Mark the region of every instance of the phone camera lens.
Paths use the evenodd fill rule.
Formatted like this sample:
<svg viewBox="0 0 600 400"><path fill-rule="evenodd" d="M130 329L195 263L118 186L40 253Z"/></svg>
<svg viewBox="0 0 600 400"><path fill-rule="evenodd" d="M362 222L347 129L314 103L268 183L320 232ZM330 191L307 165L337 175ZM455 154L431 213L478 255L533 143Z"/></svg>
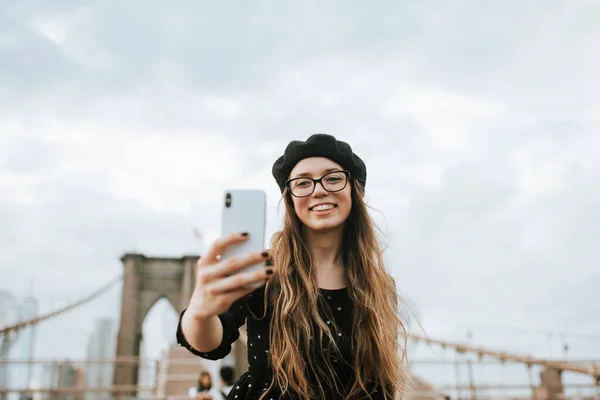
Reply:
<svg viewBox="0 0 600 400"><path fill-rule="evenodd" d="M225 205L228 209L231 205L231 194L229 193L227 193L225 199Z"/></svg>

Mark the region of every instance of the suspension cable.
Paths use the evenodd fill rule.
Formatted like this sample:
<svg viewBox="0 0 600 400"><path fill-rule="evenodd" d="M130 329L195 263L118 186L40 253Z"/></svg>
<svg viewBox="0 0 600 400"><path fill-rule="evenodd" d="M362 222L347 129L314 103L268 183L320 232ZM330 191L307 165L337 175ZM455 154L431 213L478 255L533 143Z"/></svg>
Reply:
<svg viewBox="0 0 600 400"><path fill-rule="evenodd" d="M13 331L17 331L26 327L38 324L40 322L54 317L60 315L87 303L103 294L116 284L122 280L122 275L114 279L91 294L80 299L64 307L55 310L46 314L27 320L18 322L9 326L0 326L0 334L7 334Z"/></svg>
<svg viewBox="0 0 600 400"><path fill-rule="evenodd" d="M538 358L491 350L484 348L479 348L458 343L432 339L424 336L414 334L409 337L416 342L423 341L429 345L434 344L441 346L443 348L449 347L460 353L476 353L480 358L487 356L494 358L502 362L506 361L520 363L528 365L538 365L559 370L585 374L600 380L600 369L597 365L585 366L566 362L552 361Z"/></svg>

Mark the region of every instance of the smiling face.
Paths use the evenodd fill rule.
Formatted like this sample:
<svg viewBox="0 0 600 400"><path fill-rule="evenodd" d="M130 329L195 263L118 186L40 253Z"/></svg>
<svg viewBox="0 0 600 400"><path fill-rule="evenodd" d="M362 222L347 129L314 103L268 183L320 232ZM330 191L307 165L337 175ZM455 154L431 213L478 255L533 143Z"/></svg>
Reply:
<svg viewBox="0 0 600 400"><path fill-rule="evenodd" d="M313 193L306 197L299 198L291 195L296 213L301 222L309 229L320 232L332 230L342 226L350 214L352 206L351 193L351 185L349 181L343 190L335 192L327 192L321 184L317 183ZM338 185L343 185L344 173L326 175L331 172L344 170L340 165L326 158L320 157L311 157L302 160L295 165L290 174L290 179L305 177L317 179L327 175L324 180L326 186L332 190ZM294 187L294 193L309 183L300 181L294 181L289 184Z"/></svg>

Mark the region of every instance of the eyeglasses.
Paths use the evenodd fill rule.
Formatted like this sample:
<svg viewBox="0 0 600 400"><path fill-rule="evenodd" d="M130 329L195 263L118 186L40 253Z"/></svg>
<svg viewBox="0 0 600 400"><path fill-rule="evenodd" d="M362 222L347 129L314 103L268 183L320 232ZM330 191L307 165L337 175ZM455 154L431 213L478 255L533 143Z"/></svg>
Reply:
<svg viewBox="0 0 600 400"><path fill-rule="evenodd" d="M288 188L294 197L301 198L312 195L316 187L316 183L320 183L324 190L328 192L337 192L342 190L345 188L350 177L350 172L346 170L341 171L334 171L327 174L318 179L314 179L306 177L301 177L288 180L284 183Z"/></svg>

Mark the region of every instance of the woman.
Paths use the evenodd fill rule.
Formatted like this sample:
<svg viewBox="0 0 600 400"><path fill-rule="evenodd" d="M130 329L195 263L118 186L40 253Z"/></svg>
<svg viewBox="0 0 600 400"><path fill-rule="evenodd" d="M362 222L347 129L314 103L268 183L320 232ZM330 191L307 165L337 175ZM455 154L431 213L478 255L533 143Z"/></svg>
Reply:
<svg viewBox="0 0 600 400"><path fill-rule="evenodd" d="M189 392L190 398L197 400L215 400L219 397L215 397L215 392L212 388L212 378L209 372L205 371L202 371L199 376L197 387L192 387Z"/></svg>
<svg viewBox="0 0 600 400"><path fill-rule="evenodd" d="M200 357L213 360L225 357L239 336L238 328L247 323L249 369L239 379L227 399L353 399L357 398L390 399L404 391L407 379L404 348L400 346L399 336L406 333L398 311L398 301L394 281L385 269L374 226L363 199L366 180L366 166L348 144L326 134L315 134L305 142L293 141L287 146L283 155L273 164L273 175L281 191L285 206L283 229L273 236L272 249L235 259L220 261L218 255L227 247L246 240L248 235L241 233L217 240L198 264L196 286L187 309L182 312L177 332L178 343ZM266 266L265 271L230 273L262 261ZM263 281L267 284L258 289L248 289L249 284Z"/></svg>

